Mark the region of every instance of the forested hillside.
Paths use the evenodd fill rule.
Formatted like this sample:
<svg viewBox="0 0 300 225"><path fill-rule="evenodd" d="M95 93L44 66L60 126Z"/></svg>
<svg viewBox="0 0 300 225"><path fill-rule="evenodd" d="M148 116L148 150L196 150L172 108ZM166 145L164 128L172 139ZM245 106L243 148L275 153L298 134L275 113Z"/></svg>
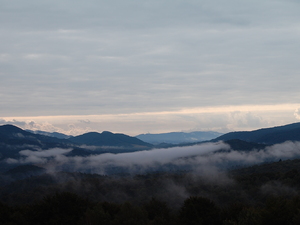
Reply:
<svg viewBox="0 0 300 225"><path fill-rule="evenodd" d="M66 224L96 224L100 223L111 224L230 224L269 224L268 220L275 224L299 224L300 199L299 195L300 183L300 159L266 164L231 171L227 173L215 173L215 176L207 177L202 177L201 174L184 172L174 174L164 173L130 176L102 176L94 174L67 173L46 174L23 179L0 187L0 198L1 202L0 213L2 220L8 222L3 224L55 224L64 222Z"/></svg>

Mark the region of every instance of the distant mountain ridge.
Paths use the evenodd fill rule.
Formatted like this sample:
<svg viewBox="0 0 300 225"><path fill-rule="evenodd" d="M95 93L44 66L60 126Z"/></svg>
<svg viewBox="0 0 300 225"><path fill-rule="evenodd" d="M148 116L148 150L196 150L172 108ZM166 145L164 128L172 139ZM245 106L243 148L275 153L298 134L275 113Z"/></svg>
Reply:
<svg viewBox="0 0 300 225"><path fill-rule="evenodd" d="M28 130L24 130L35 134L38 134L46 136L53 137L61 139L67 139L74 136L70 135L67 135L62 133L56 132L49 132L38 130L30 130L26 129Z"/></svg>
<svg viewBox="0 0 300 225"><path fill-rule="evenodd" d="M113 153L120 153L147 150L154 148L165 148L179 146L191 145L203 142L203 139L199 142L199 136L204 139L203 134L212 135L218 135L221 133L213 132L192 132L190 133L176 132L154 135L148 134L133 137L123 134L116 134L106 131L101 133L91 132L66 139L61 139L54 137L47 136L26 131L12 125L2 125L0 128L0 160L10 158L17 158L21 157L19 152L23 150L40 151L54 148L73 149L67 156L85 156L94 154ZM287 124L289 125L261 129L252 131L231 132L210 140L204 141L225 141L234 149L251 151L252 148L261 149L265 146L288 141L300 141L300 123ZM169 144L153 145L147 142L154 142L151 138L155 138L156 143L169 142L176 140L178 144ZM153 141L144 141L146 136ZM210 137L206 135L206 140ZM92 148L87 146L93 146ZM167 139L169 137L172 139Z"/></svg>
<svg viewBox="0 0 300 225"><path fill-rule="evenodd" d="M106 153L111 153L104 156L104 157L115 157L114 154L123 153L131 153L137 151L150 150L156 148L154 152L164 150L159 148L171 148L176 147L176 151L185 151L187 146L194 146L198 148L197 144L202 144L205 142L213 142L222 141L230 146L225 148L221 148L215 153L222 154L231 154L231 151L237 151L233 154L251 154L265 149L269 145L280 143L287 141L300 141L300 122L288 125L270 128L265 128L253 131L231 132L211 140L202 141L195 141L191 143L170 144L152 145L137 138L122 134L105 131L101 133L95 132L91 132L66 139L61 139L47 136L26 131L12 125L6 125L0 126L0 172L8 171L4 176L19 177L24 177L46 172L36 167L43 166L44 161L48 166L55 162L56 159L64 159L68 163L70 159L71 164L67 164L58 167L63 170L61 171L75 168L72 160L82 159L84 164L86 159L94 159L94 156ZM160 170L189 170L188 163L187 166L179 167L169 165L157 167ZM124 169L113 164L107 166L108 173L123 173ZM179 139L183 132L172 132L180 136L174 136ZM147 157L148 153L146 152L138 153ZM87 168L86 172L93 172L92 168ZM229 166L240 166L238 162ZM134 154L128 154L131 158ZM26 173L19 173L25 170ZM98 159L103 157L97 156ZM23 165L25 162L28 166ZM271 152L272 146L269 150Z"/></svg>
<svg viewBox="0 0 300 225"><path fill-rule="evenodd" d="M267 145L244 141L239 139L230 139L232 140L228 140L224 141L224 143L229 144L231 149L233 150L240 151L251 151L255 149L259 150L263 149L268 146Z"/></svg>
<svg viewBox="0 0 300 225"><path fill-rule="evenodd" d="M107 131L102 133L92 132L66 139L55 138L48 135L36 134L33 132L26 131L13 125L2 125L0 128L0 160L10 158L16 159L22 157L19 153L20 151L25 150L37 151L55 148L70 149L70 148L74 149L66 155L71 156L85 156L94 154L111 153L118 153L142 150L147 150L153 147L151 144L142 141L134 137L123 134L114 134ZM95 150L91 150L88 146L98 146L98 148L92 148Z"/></svg>
<svg viewBox="0 0 300 225"><path fill-rule="evenodd" d="M66 148L73 144L67 140L55 138L56 137L51 137L38 134L34 134L12 125L4 125L0 127L0 158L6 158L11 157L15 158L19 156L18 152L25 149L29 150L44 149L54 148L57 147L62 148Z"/></svg>
<svg viewBox="0 0 300 225"><path fill-rule="evenodd" d="M71 143L69 141L39 134L36 134L23 130L22 129L12 125L2 125L4 126L0 126L0 143L15 144L36 144L41 146L46 143L48 144L52 143L61 144Z"/></svg>
<svg viewBox="0 0 300 225"><path fill-rule="evenodd" d="M252 142L270 145L273 144L281 143L287 141L300 141L300 123L295 123L291 124L269 128L265 128L252 131L247 131L231 132L223 135L211 141L218 141L222 140L225 141L235 139L244 140L242 141Z"/></svg>
<svg viewBox="0 0 300 225"><path fill-rule="evenodd" d="M135 136L137 138L143 141L153 144L167 143L172 144L188 143L205 141L213 139L222 135L222 133L211 131L197 131L193 132L188 132L190 133L182 132L172 132L168 133L152 134L142 134Z"/></svg>
<svg viewBox="0 0 300 225"><path fill-rule="evenodd" d="M146 148L152 147L152 145L141 140L137 138L129 136L124 134L118 133L113 133L106 131L105 131L101 133L95 132L91 132L87 133L74 137L69 138L69 140L75 143L96 146L110 146L129 147L148 147Z"/></svg>

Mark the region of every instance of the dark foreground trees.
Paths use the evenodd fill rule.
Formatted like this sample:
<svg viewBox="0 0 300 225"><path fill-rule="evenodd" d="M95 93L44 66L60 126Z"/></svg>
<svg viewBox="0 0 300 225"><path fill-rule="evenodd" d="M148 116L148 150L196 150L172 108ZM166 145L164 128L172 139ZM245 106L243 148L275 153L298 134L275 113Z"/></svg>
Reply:
<svg viewBox="0 0 300 225"><path fill-rule="evenodd" d="M57 225L61 224L80 225L96 225L100 224L111 225L180 225L193 225L195 224L200 225L204 224L215 225L238 225L242 224L247 225L263 225L268 224L277 225L293 225L300 224L300 197L285 198L281 197L269 197L263 205L247 205L243 203L235 203L222 208L209 199L197 196L191 197L185 200L180 209L175 209L169 208L167 204L154 198L141 205L137 205L127 202L118 204L105 202L93 202L80 197L72 193L64 192L45 197L43 200L30 205L9 206L5 204L0 203L0 225L25 225L29 224L42 225Z"/></svg>
<svg viewBox="0 0 300 225"><path fill-rule="evenodd" d="M216 205L215 203L210 200L206 198L200 197L191 197L187 199L186 199L184 203L179 212L179 219L181 224L186 225L207 225L205 224L216 225L221 224L221 220L220 215L221 215L220 210Z"/></svg>

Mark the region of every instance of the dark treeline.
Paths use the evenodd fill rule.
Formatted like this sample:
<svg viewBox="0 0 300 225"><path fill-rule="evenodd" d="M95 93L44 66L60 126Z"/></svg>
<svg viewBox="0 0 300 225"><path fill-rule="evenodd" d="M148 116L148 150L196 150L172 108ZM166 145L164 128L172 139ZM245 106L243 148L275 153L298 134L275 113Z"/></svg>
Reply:
<svg viewBox="0 0 300 225"><path fill-rule="evenodd" d="M73 193L63 192L44 197L44 199L36 203L16 206L9 206L0 202L0 217L2 225L25 225L29 224L44 225L56 225L60 224L81 225L95 225L99 224L114 225L151 225L186 225L201 224L218 225L236 225L240 224L263 225L267 224L278 225L295 225L300 223L300 197L287 198L279 197L268 198L264 205L247 205L243 203L235 203L225 207L220 207L212 201L203 197L190 197L185 200L180 208L176 210L172 209L164 202L159 200L153 199L141 205L135 205L128 202L122 203L96 202L85 199Z"/></svg>
<svg viewBox="0 0 300 225"><path fill-rule="evenodd" d="M103 176L95 174L69 173L59 173L38 175L19 180L4 181L9 177L2 177L2 181L0 188L0 224L175 224L220 224L224 225L231 224L290 224L300 224L300 197L299 193L300 185L300 160L288 160L279 162L250 167L225 173L216 171L203 171L184 173L164 173L130 176Z"/></svg>

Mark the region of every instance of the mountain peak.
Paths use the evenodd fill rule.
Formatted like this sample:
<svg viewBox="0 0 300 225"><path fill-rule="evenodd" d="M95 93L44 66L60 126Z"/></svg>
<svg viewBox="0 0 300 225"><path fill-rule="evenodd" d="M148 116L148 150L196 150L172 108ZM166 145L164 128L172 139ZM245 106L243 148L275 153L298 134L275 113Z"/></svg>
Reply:
<svg viewBox="0 0 300 225"><path fill-rule="evenodd" d="M100 134L114 134L112 132L108 131L104 131Z"/></svg>
<svg viewBox="0 0 300 225"><path fill-rule="evenodd" d="M16 126L10 124L7 124L0 126L0 131L15 132L23 131L22 129Z"/></svg>
<svg viewBox="0 0 300 225"><path fill-rule="evenodd" d="M117 134L107 131L103 131L102 133L92 132L87 133L74 137L70 138L69 140L79 144L93 145L96 146L127 146L125 147L142 146L151 147L152 145L148 143L142 141L137 138L133 137L123 134L115 133Z"/></svg>
<svg viewBox="0 0 300 225"><path fill-rule="evenodd" d="M5 137L8 138L13 138L17 137L20 138L24 138L24 136L30 136L30 133L25 131L22 129L16 126L8 124L0 126L0 135L1 135L0 139Z"/></svg>

